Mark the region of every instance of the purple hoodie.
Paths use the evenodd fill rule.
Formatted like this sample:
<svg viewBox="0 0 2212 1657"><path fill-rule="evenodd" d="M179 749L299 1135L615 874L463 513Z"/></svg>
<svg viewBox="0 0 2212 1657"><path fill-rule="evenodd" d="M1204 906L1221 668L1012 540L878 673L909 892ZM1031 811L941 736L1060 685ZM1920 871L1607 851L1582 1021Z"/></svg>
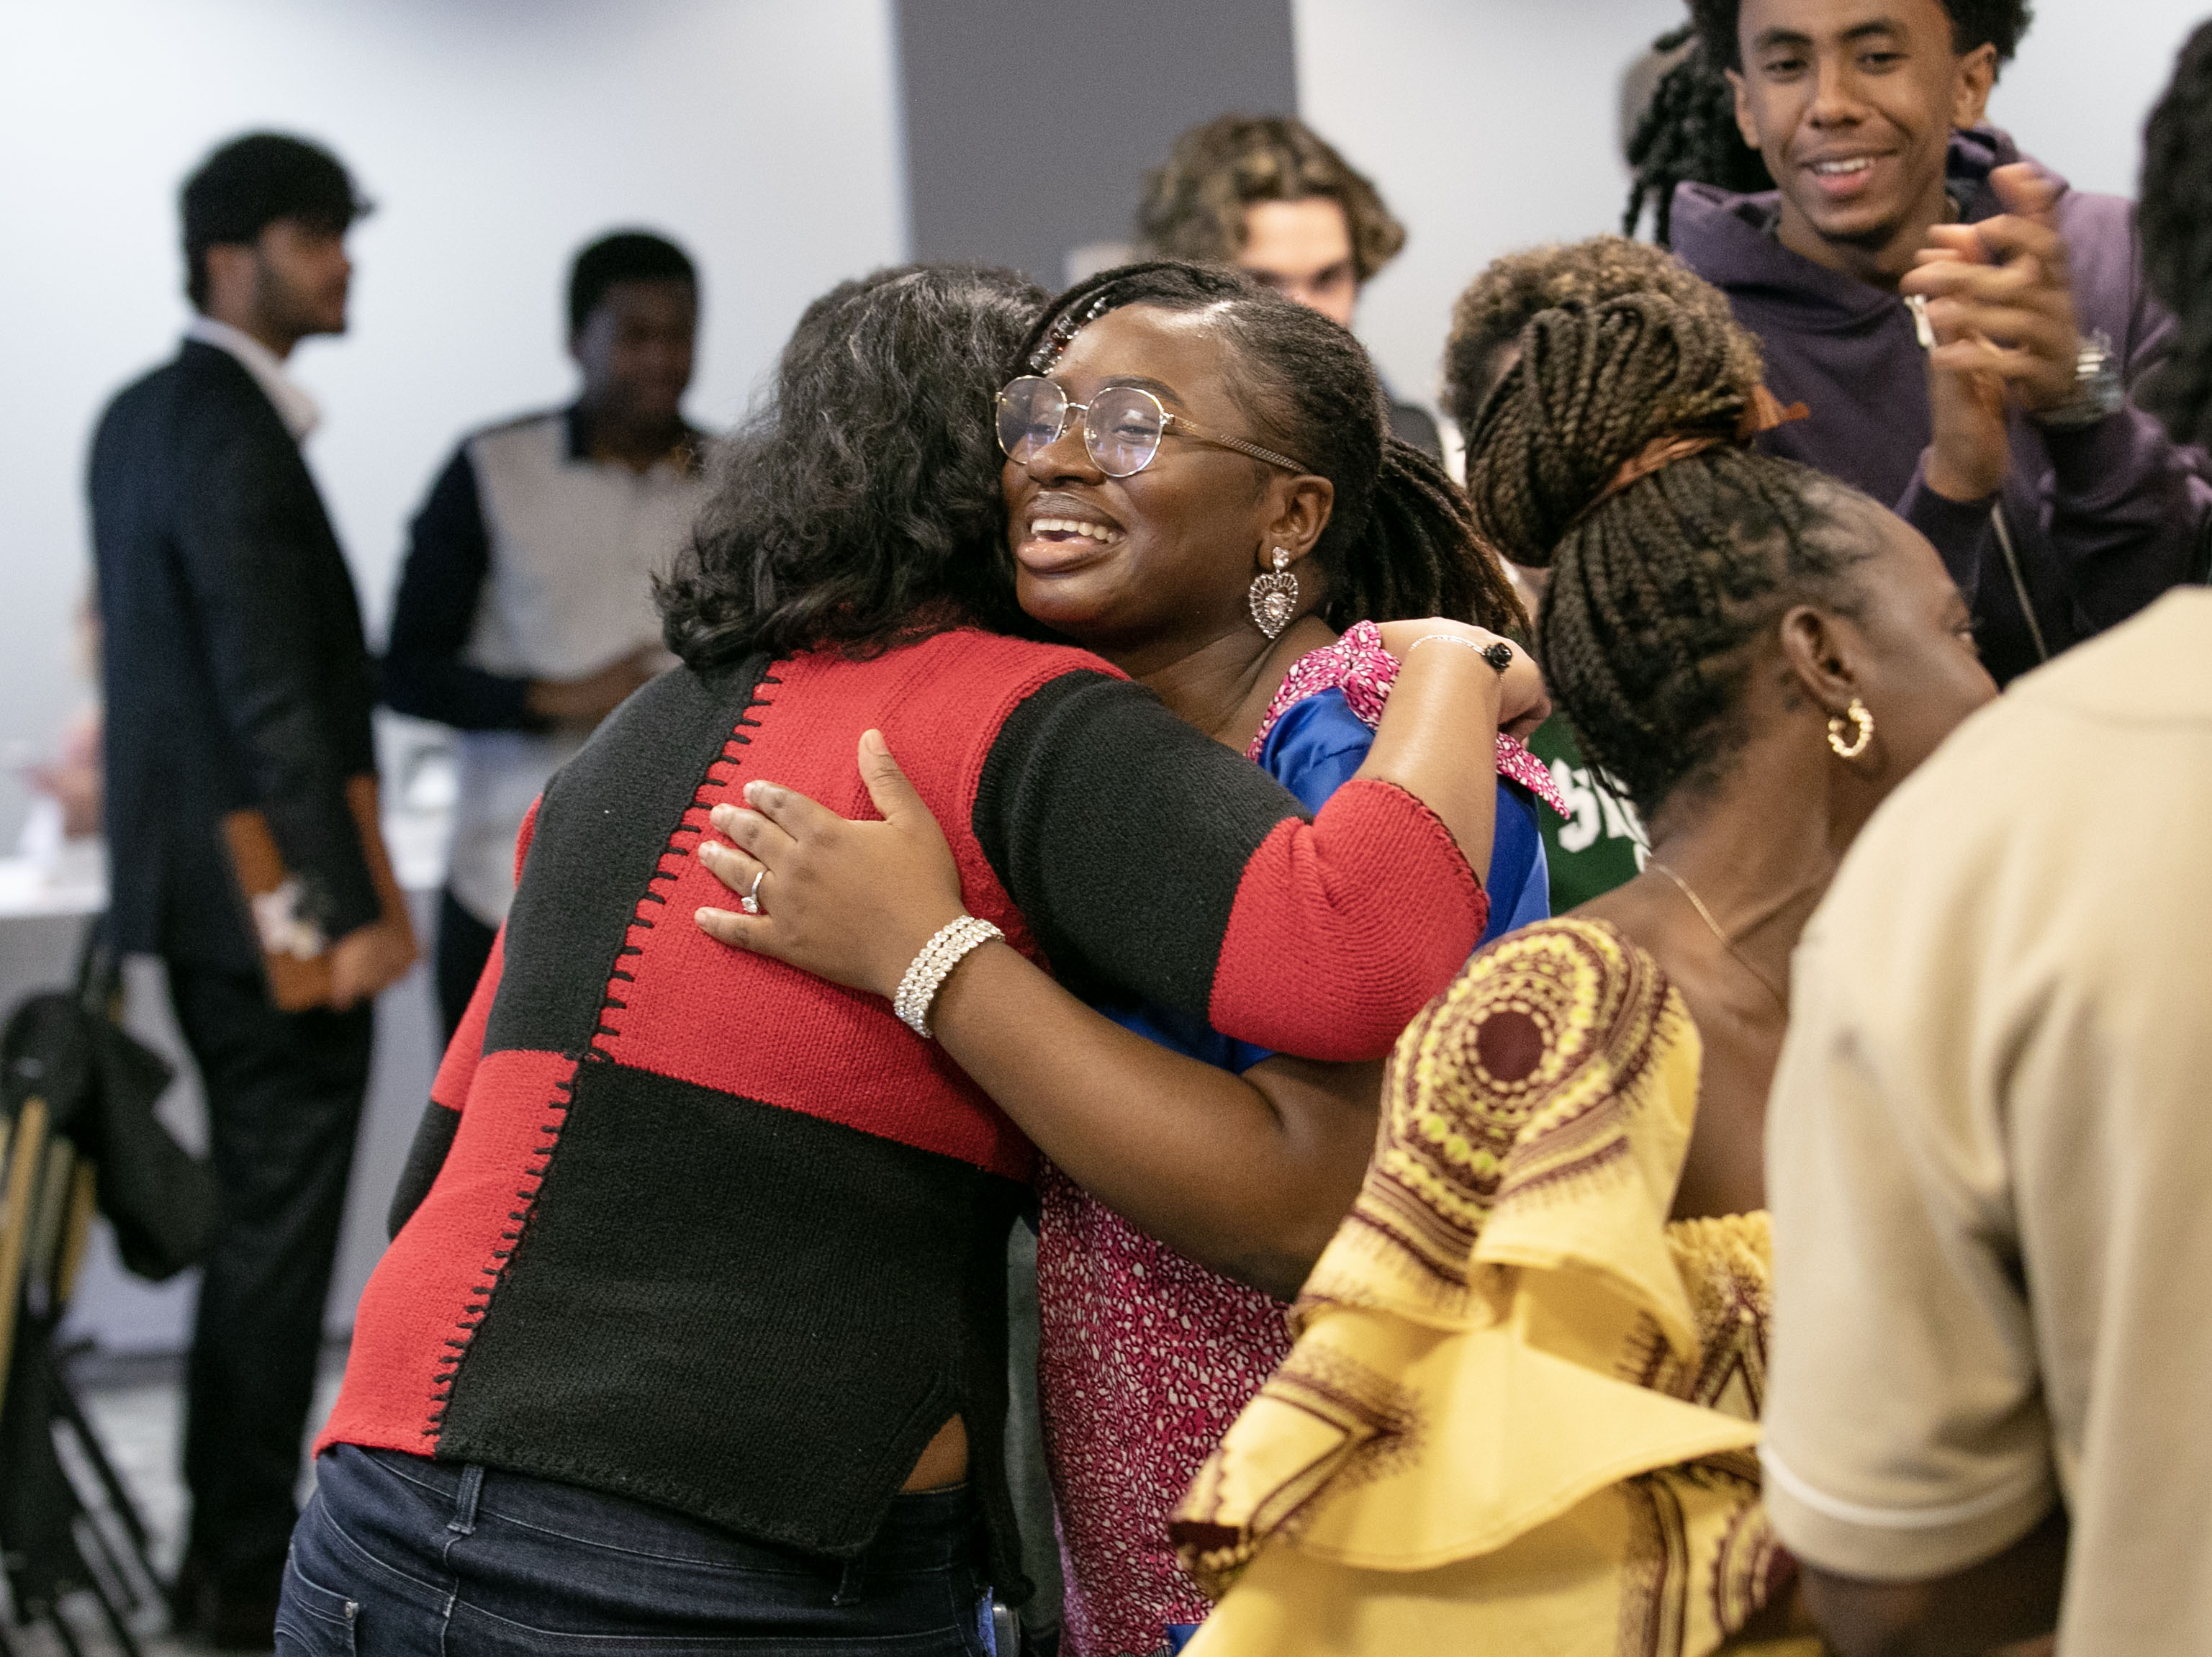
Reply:
<svg viewBox="0 0 2212 1657"><path fill-rule="evenodd" d="M1887 503L1932 541L1972 609L1985 661L1999 683L2134 613L2168 587L2198 574L2200 537L2212 516L2212 489L2198 473L2207 458L2173 443L2155 419L2130 406L2078 433L2047 432L2015 411L2009 417L2011 468L1999 495L1979 503L1953 503L1925 487L1921 462L1932 433L1923 358L1909 312L1899 296L1808 260L1779 243L1778 193L1738 195L1688 182L1678 187L1673 207L1672 252L1727 294L1738 320L1762 341L1767 385L1784 404L1802 399L1811 416L1765 434L1762 446L1837 476ZM2069 252L2077 324L2084 337L2101 330L2130 387L2166 351L2174 325L2143 286L2130 202L2065 188L2054 209ZM1987 178L1995 167L2022 159L2008 136L1982 127L1953 135L1947 171L1951 192L1972 222L2002 211ZM1992 516L1998 507L2020 568L2016 584ZM2032 628L2017 595L2023 585L2033 607Z"/></svg>

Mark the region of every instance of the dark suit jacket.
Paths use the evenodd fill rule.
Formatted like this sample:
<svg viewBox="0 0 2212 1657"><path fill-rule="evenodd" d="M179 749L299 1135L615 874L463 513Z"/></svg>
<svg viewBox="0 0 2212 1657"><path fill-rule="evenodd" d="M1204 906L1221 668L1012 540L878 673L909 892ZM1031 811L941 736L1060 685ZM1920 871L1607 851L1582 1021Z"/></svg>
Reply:
<svg viewBox="0 0 2212 1657"><path fill-rule="evenodd" d="M111 915L115 946L243 971L255 970L259 953L220 834L222 814L251 804L264 811L283 859L305 889L301 908L334 938L377 917L379 902L343 787L348 776L374 771L370 714L375 687L353 583L315 486L295 442L252 375L226 351L187 341L177 358L122 391L104 413L93 443L89 484L101 619L106 713L106 812L112 861Z"/></svg>

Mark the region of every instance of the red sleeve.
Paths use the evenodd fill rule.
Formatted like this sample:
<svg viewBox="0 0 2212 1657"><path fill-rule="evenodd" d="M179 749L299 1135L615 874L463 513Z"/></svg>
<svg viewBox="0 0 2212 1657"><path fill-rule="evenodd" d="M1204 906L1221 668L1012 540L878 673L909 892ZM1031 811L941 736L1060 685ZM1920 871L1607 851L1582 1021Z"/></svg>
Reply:
<svg viewBox="0 0 2212 1657"><path fill-rule="evenodd" d="M1217 962L1207 1014L1212 1028L1239 1041L1318 1059L1355 1061L1382 1056L1420 1008L1447 986L1475 947L1488 918L1488 898L1443 822L1420 801L1395 784L1356 779L1340 788L1310 824L1291 819L1279 823L1245 865Z"/></svg>

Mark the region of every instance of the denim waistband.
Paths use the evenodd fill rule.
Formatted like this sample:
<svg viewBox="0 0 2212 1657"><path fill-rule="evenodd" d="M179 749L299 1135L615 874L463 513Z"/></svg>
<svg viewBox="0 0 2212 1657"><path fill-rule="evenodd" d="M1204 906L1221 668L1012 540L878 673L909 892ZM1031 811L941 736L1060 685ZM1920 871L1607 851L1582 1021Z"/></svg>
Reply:
<svg viewBox="0 0 2212 1657"><path fill-rule="evenodd" d="M718 1565L754 1569L835 1569L851 1562L775 1542L745 1536L690 1515L611 1492L498 1468L441 1461L386 1449L365 1449L363 1453L395 1475L454 1505L457 1525L471 1528L477 1514L491 1514L591 1545ZM977 1508L970 1487L964 1485L896 1496L877 1534L858 1557L871 1573L931 1570L963 1563L981 1565L982 1556Z"/></svg>

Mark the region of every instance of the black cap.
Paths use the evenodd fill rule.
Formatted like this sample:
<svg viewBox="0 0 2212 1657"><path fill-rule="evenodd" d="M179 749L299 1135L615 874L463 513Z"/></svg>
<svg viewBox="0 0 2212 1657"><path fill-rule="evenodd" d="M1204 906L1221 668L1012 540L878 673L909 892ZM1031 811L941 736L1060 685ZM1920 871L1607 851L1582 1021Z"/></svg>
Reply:
<svg viewBox="0 0 2212 1657"><path fill-rule="evenodd" d="M205 251L215 245L254 242L269 224L288 217L340 232L372 209L342 164L326 148L289 134L250 133L230 141L215 150L185 181L180 197L184 246L194 302L204 299Z"/></svg>

